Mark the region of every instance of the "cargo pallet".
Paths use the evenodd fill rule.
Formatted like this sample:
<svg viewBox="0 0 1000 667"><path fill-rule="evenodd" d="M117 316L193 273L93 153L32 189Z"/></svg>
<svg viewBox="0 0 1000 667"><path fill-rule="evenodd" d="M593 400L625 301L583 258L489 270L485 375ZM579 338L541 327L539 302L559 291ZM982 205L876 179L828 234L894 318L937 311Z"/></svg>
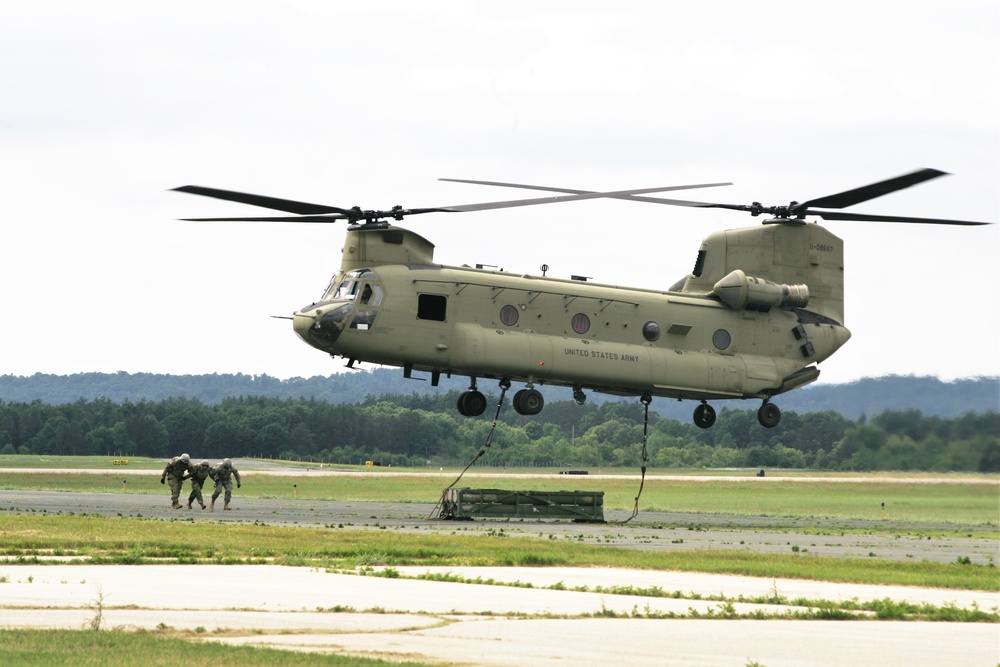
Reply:
<svg viewBox="0 0 1000 667"><path fill-rule="evenodd" d="M477 518L501 518L568 519L576 522L603 523L603 491L514 491L494 489L450 488L445 490L442 497L440 519L455 520L471 520Z"/></svg>

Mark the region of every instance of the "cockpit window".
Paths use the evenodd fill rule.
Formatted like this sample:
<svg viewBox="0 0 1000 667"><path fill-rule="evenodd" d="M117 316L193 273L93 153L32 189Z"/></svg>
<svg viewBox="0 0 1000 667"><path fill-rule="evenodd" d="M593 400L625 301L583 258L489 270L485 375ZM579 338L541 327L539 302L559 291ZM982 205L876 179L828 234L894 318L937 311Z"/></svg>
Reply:
<svg viewBox="0 0 1000 667"><path fill-rule="evenodd" d="M362 285L363 280L367 278L376 278L375 274L366 269L362 269L344 274L339 274L332 279L323 297L323 300L331 300L335 299L348 300L352 300L356 298Z"/></svg>
<svg viewBox="0 0 1000 667"><path fill-rule="evenodd" d="M346 278L338 287L334 296L337 299L355 299L360 283L356 279Z"/></svg>

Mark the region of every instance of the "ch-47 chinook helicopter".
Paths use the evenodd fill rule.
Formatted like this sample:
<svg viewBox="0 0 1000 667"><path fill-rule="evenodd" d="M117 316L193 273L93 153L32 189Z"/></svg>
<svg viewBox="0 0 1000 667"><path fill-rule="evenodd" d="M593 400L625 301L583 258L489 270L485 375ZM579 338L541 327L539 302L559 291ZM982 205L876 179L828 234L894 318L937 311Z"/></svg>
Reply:
<svg viewBox="0 0 1000 667"><path fill-rule="evenodd" d="M570 386L578 403L585 402L584 389L640 398L647 407L653 396L697 400L693 422L708 429L717 419L709 400L759 398L758 421L765 427L776 427L782 414L771 398L818 379L818 364L836 352L852 336L844 324L843 241L805 216L833 220L976 225L992 223L851 213L825 209L841 209L944 175L940 170L925 169L844 192L784 206L736 205L648 197L649 193L729 185L725 183L597 192L484 181L444 180L563 193L549 197L432 208L376 210L348 209L196 186L182 186L175 190L296 214L291 216L188 219L202 221L269 221L317 223L348 221L340 268L320 299L293 313L293 330L309 345L354 364L359 361L401 367L408 379L413 371L429 372L434 386L444 374L470 377L469 389L460 394L457 408L465 416L482 415L488 400L477 388L478 379L498 380L504 392L516 381L527 385L513 395L512 406L521 415L535 415L545 404L537 385ZM633 288L435 263L432 242L394 223L409 215L493 209L607 197L696 208L722 208L770 216L762 225L713 233L703 240L691 272L668 289Z"/></svg>

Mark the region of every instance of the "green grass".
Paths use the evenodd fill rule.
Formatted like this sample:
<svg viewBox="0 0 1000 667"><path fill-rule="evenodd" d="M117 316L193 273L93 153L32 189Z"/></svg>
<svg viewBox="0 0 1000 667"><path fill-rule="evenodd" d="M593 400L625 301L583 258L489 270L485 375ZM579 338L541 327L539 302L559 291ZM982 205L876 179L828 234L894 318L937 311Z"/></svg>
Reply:
<svg viewBox="0 0 1000 667"><path fill-rule="evenodd" d="M647 551L583 543L571 537L542 539L499 527L484 533L456 524L450 534L418 525L402 528L357 527L340 525L293 527L164 519L23 512L0 514L0 554L13 562L46 562L47 556L64 556L91 563L135 564L164 563L271 563L364 573L378 567L391 574L396 566L467 566L598 567L733 574L773 579L794 578L836 582L1000 591L1000 573L992 564L904 562L879 559L833 558L801 553L766 554L740 550ZM1000 479L962 475L944 482L920 483L920 476L871 481L787 481L753 479L751 472L728 471L707 482L649 477L639 505L644 510L772 518L774 527L794 524L796 531L808 530L809 519L825 518L851 529L851 521L866 521L862 530L871 532L974 535L995 539L1000 535ZM226 645L211 641L216 632L200 633L161 628L150 632L43 630L0 630L0 664L25 666L174 665L192 658L219 666L294 665L420 665L341 656ZM313 473L279 476L246 471L240 497L371 502L434 503L458 471L424 477L412 471L354 468L355 476L321 476ZM51 467L54 472L6 472L0 480L2 489L168 495L158 480L163 461L131 459L128 466L113 466L105 457L36 460L15 466L0 456L0 467ZM605 508L631 510L638 480L591 476L498 478L493 470L468 474L459 485L545 491L568 489L605 491ZM887 599L861 605L819 603L821 618L856 618L859 612L875 613L877 618L996 622L995 609L982 618L952 607L920 608ZM61 474L59 467L95 472ZM724 600L717 617L728 618Z"/></svg>
<svg viewBox="0 0 1000 667"><path fill-rule="evenodd" d="M75 557L98 563L142 564L156 562L187 563L267 563L347 569L363 566L467 566L600 567L721 573L770 578L795 578L839 582L933 587L976 590L1000 590L1000 575L995 567L976 564L886 561L878 559L837 558L794 554L766 554L735 550L698 550L651 552L604 545L587 545L571 539L538 539L527 536L512 536L501 529L485 534L449 534L331 527L311 528L153 520L115 517L31 515L0 515L0 555L32 563L36 557L55 555Z"/></svg>
<svg viewBox="0 0 1000 667"><path fill-rule="evenodd" d="M795 553L776 555L737 550L648 552L567 540L512 537L502 529L473 535L457 525L451 536L435 531L355 529L351 526L300 527L184 522L184 530L164 530L164 524L185 521L114 517L0 513L0 552L15 559L55 554L119 563L170 562L276 562L341 568L364 564L399 565L512 565L610 567L697 571L849 582L1000 590L1000 578L995 567L961 563L887 562L881 559L842 559ZM953 535L1000 539L1000 481L995 476L961 475L921 482L923 477L856 475L861 481L832 481L807 477L794 481L755 478L749 470L738 480L727 470L723 476L705 481L648 476L640 502L641 511L691 512L758 519L755 526L794 527L797 532L864 532L900 535ZM352 475L329 476L308 472L286 476L245 471L239 497L369 502L436 503L443 488L453 481L458 472L355 467ZM0 457L0 468L17 461L22 467L83 468L87 473L39 472L7 472L0 479L2 489L168 495L158 478L164 462L153 459L129 459L129 466L113 466L113 460L105 457ZM499 477L501 469L474 470L463 478L459 486L512 488L539 491L565 490L604 491L605 509L631 510L639 480L607 477L540 475L522 478ZM822 518L828 522L811 526L809 521Z"/></svg>
<svg viewBox="0 0 1000 667"><path fill-rule="evenodd" d="M648 476L640 501L640 509L647 511L693 512L739 516L817 518L917 524L944 524L973 528L995 536L1000 534L1000 482L994 477L967 475L953 481L930 483L901 479L837 482L816 480L782 481L748 477L738 481L723 476L709 481L667 479ZM332 476L306 473L292 476L269 475L251 471L241 472L245 484L235 493L243 497L419 503L436 503L444 487L453 481L458 472L427 476L400 471L381 475L357 466L358 475ZM0 477L0 489L11 490L157 494L165 492L153 468L133 467L129 466L104 473L68 474L56 472L12 472ZM588 476L561 477L543 476L514 479L476 472L465 475L458 486L542 491L575 490L604 492L605 509L632 510L639 480Z"/></svg>
<svg viewBox="0 0 1000 667"><path fill-rule="evenodd" d="M154 459L142 457L114 456L94 456L0 455L0 468L65 469L71 469L94 470L98 469L117 470L162 470L167 461L160 459ZM115 461L123 462L127 460L127 465L115 464Z"/></svg>
<svg viewBox="0 0 1000 667"><path fill-rule="evenodd" d="M137 664L146 667L174 667L192 662L220 667L270 667L277 664L286 667L378 667L382 666L405 667L426 667L426 663L386 661L372 659L239 646L231 646L211 641L202 641L195 645L188 641L178 641L177 637L194 640L203 636L166 630L160 633L136 632L65 630L0 630L0 664L22 667L50 667L54 665L77 667L132 667Z"/></svg>

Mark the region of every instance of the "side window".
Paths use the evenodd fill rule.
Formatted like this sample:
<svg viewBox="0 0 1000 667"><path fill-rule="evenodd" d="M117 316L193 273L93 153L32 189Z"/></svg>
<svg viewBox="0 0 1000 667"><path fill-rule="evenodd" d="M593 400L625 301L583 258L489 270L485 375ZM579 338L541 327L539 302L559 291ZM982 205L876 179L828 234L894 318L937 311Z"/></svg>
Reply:
<svg viewBox="0 0 1000 667"><path fill-rule="evenodd" d="M360 301L361 304L369 304L371 301L373 293L372 287L370 283L366 283L362 290L362 295Z"/></svg>
<svg viewBox="0 0 1000 667"><path fill-rule="evenodd" d="M418 319L440 321L445 321L446 315L447 297L442 295L426 294L420 294L418 297L418 311L417 315Z"/></svg>

